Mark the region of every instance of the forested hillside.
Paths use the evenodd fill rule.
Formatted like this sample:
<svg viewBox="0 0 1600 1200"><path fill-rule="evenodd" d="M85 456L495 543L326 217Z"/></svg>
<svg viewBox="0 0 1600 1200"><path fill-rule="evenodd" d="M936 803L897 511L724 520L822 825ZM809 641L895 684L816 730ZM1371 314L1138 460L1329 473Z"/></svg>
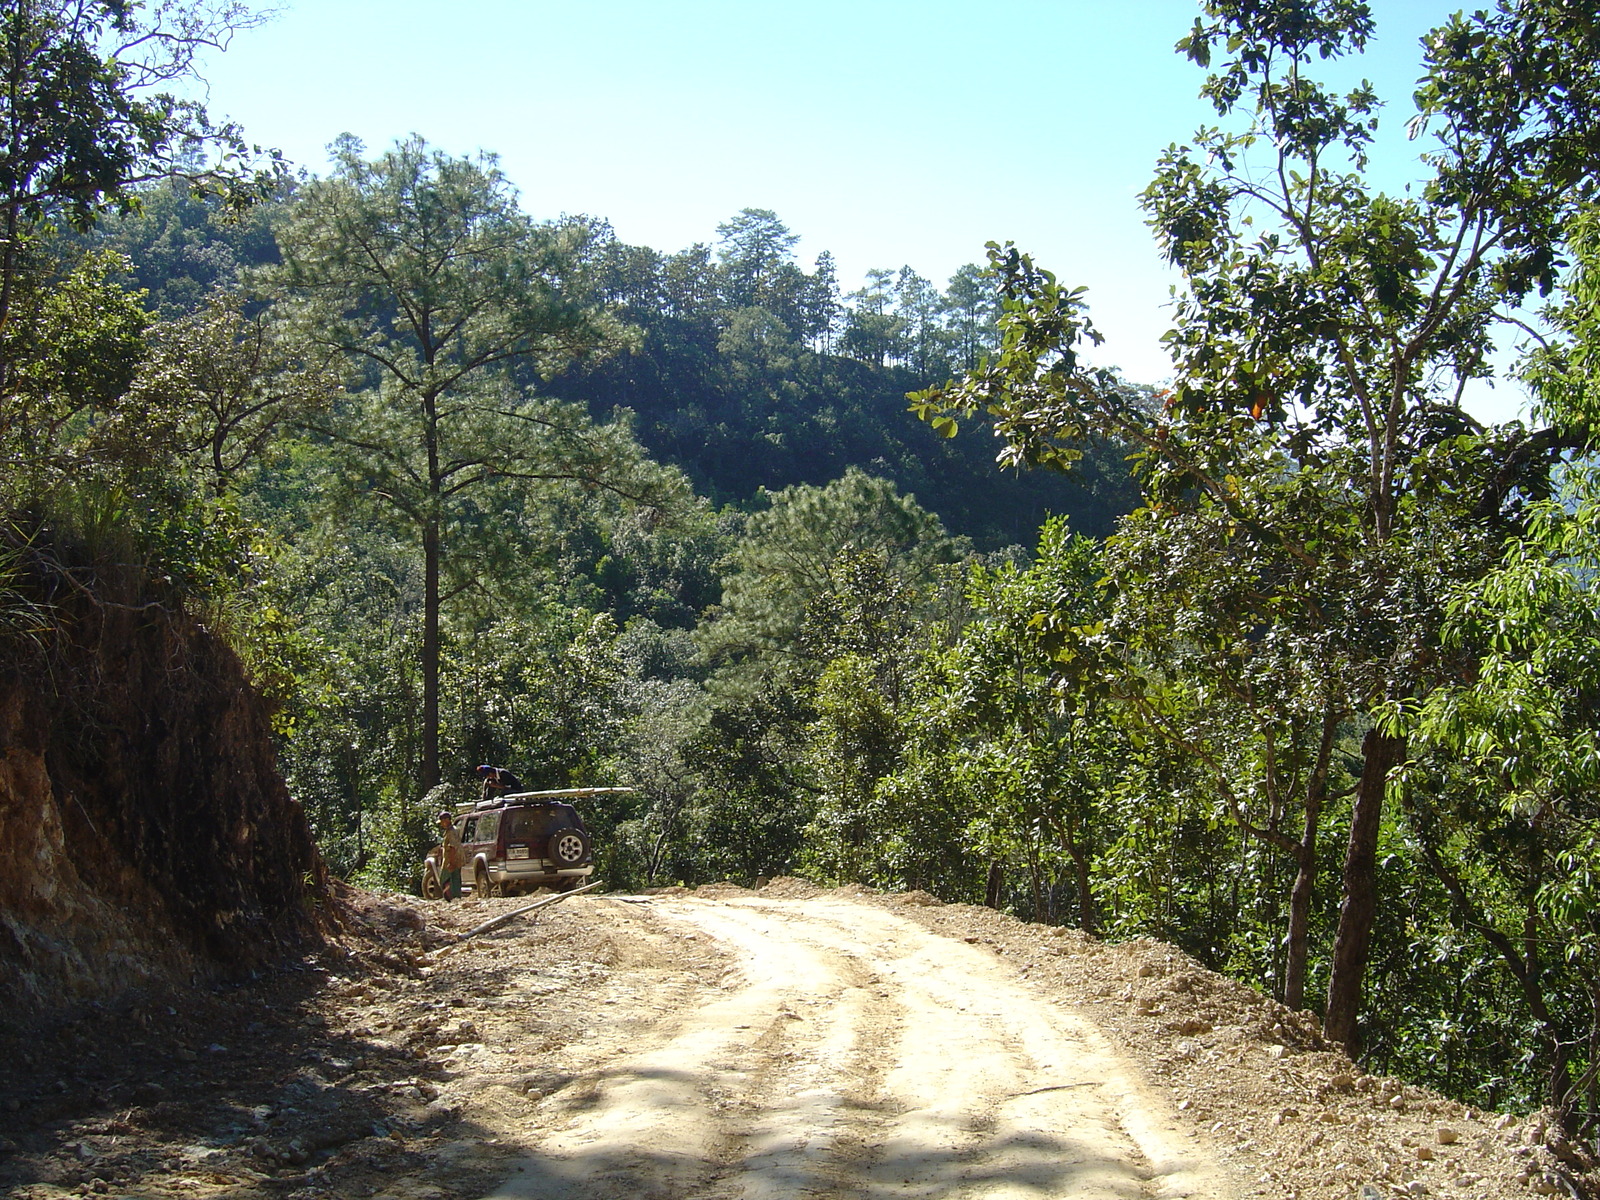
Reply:
<svg viewBox="0 0 1600 1200"><path fill-rule="evenodd" d="M797 237L771 211L747 208L717 228L707 242L670 254L617 241L602 220L569 221L569 232L581 231L584 295L624 321L627 335L602 355L576 357L546 377L523 369L518 383L584 406L599 421L621 406L634 414L636 435L651 457L684 470L696 492L719 506L749 509L762 489L829 482L853 464L888 479L938 513L948 527L985 550L1031 545L1046 515L1070 515L1076 527L1102 537L1137 499L1122 457L1109 445L1071 476L998 469L993 448L976 439L940 440L907 413L906 392L961 374L994 347L996 307L985 270L963 266L943 293L909 267L872 272L861 289L843 294L826 252L808 274L792 258ZM237 288L280 257L276 232L299 189L289 183L240 218L171 184L142 192L138 214L106 219L73 243L75 253L94 247L125 259L124 282L147 293L146 306L168 318L199 318L220 289Z"/></svg>
<svg viewBox="0 0 1600 1200"><path fill-rule="evenodd" d="M278 760L332 873L363 884L412 889L440 805L466 796L474 764L503 763L535 787L628 785L585 808L612 887L798 875L968 900L1117 938L1152 934L1303 1009L1374 1072L1407 1073L1477 1106L1554 1103L1575 1121L1600 1108L1600 925L1596 925L1597 512L1591 466L1597 349L1600 24L1566 0L1521 0L1447 21L1424 43L1415 103L1316 84L1325 62L1364 51L1374 19L1356 0L1210 0L1182 44L1220 125L1163 152L1142 209L1179 279L1164 387L1142 387L1097 364L1086 296L1007 243L938 287L908 266L845 284L828 258L795 262L796 235L770 210L745 208L687 249L626 246L603 219L530 214L491 154L456 158L415 137L376 149L342 138L323 174L263 161L193 106L141 105L138 80L184 75L188 58L144 76L88 50L120 30L131 56L185 43L131 36L158 12L42 3L0 34L15 65L82 119L70 137L15 97L1 100L0 205L13 232L0 259L1 636L15 662L82 629L70 610L28 596L27 555L50 544L72 589L99 595L104 556L158 585L142 604L226 638L272 710ZM1387 194L1367 174L1379 119L1406 122L1426 152L1408 192ZM1470 384L1497 376L1535 396L1534 422L1485 427L1462 404Z"/></svg>

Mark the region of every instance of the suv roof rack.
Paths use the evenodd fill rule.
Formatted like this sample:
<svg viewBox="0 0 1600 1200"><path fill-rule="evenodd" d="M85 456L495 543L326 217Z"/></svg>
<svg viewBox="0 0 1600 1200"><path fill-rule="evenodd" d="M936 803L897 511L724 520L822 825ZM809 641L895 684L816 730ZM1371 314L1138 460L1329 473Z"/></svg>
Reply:
<svg viewBox="0 0 1600 1200"><path fill-rule="evenodd" d="M630 793L636 790L632 787L622 786L612 787L585 787L523 792L507 794L501 797L502 801L532 799L557 798L581 798L603 794Z"/></svg>
<svg viewBox="0 0 1600 1200"><path fill-rule="evenodd" d="M626 786L586 787L510 793L459 805L457 811L464 813L499 808L513 801L574 798L585 798L597 795L631 793L638 789Z"/></svg>

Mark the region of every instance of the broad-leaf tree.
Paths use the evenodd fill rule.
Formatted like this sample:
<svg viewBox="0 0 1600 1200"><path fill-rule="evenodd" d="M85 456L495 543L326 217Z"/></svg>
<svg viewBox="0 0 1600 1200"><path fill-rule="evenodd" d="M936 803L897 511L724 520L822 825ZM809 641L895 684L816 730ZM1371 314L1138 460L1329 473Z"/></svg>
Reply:
<svg viewBox="0 0 1600 1200"><path fill-rule="evenodd" d="M132 391L135 407L145 414L168 413L174 447L192 454L217 497L227 493L241 472L262 457L267 447L297 422L327 411L341 391L338 375L323 353L307 355L308 347L238 291L217 291L204 308L153 327L151 349Z"/></svg>
<svg viewBox="0 0 1600 1200"><path fill-rule="evenodd" d="M1163 408L1154 412L1111 373L1084 368L1079 355L1092 336L1081 297L1010 248L991 254L1004 296L1001 350L961 386L922 394L920 412L948 433L959 415L985 409L1009 442L1011 462L1070 462L1088 436L1115 436L1138 447L1151 510L1186 513L1240 544L1253 564L1254 615L1228 634L1238 655L1255 655L1264 631L1289 627L1340 689L1327 708L1367 717L1427 690L1456 668L1440 650L1439 584L1489 569L1525 498L1545 493L1552 456L1585 440L1581 427L1483 429L1461 404L1467 386L1490 375L1497 331L1518 326L1528 296L1556 286L1566 222L1595 181L1595 35L1564 4L1529 1L1455 20L1429 37L1415 133L1428 138L1430 177L1417 195L1389 196L1372 185L1366 171L1379 102L1367 84L1340 95L1312 78L1317 62L1362 50L1374 29L1370 8L1356 0L1213 0L1179 48L1212 72L1202 90L1228 124L1166 151L1143 201L1163 251L1183 274L1168 344L1176 376ZM1375 857L1386 789L1407 748L1391 724L1365 725L1325 1016L1328 1035L1355 1049L1359 1003L1377 905Z"/></svg>
<svg viewBox="0 0 1600 1200"><path fill-rule="evenodd" d="M27 351L10 325L18 289L49 266L37 261L36 235L41 225L58 223L84 229L106 210L133 208L138 185L155 179L182 178L196 188L225 193L243 204L270 183L270 174L248 171L249 150L236 126L213 123L200 103L171 94L193 76L199 54L226 46L234 33L260 20L238 2L144 3L139 0L13 0L0 15L0 390L4 390L14 358Z"/></svg>

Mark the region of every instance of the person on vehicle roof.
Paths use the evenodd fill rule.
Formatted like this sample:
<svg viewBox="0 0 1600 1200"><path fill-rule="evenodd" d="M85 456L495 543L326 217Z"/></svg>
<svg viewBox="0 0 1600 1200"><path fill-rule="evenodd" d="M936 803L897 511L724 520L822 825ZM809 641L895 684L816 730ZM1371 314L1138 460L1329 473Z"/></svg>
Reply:
<svg viewBox="0 0 1600 1200"><path fill-rule="evenodd" d="M477 767L477 772L482 782L482 799L488 801L508 794L526 791L525 785L511 772L505 768L484 764Z"/></svg>
<svg viewBox="0 0 1600 1200"><path fill-rule="evenodd" d="M459 833L454 827L452 814L448 811L440 811L437 821L441 828L442 845L441 882L445 900L458 899L462 896L462 870L464 863L464 853Z"/></svg>

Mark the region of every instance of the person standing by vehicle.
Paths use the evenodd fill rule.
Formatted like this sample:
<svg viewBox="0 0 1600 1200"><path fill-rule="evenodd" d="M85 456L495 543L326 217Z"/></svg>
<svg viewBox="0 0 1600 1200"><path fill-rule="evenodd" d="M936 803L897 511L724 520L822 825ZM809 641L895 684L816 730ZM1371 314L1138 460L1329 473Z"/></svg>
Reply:
<svg viewBox="0 0 1600 1200"><path fill-rule="evenodd" d="M482 799L486 801L510 794L527 790L519 778L507 769L486 764L477 766L477 772L482 782Z"/></svg>
<svg viewBox="0 0 1600 1200"><path fill-rule="evenodd" d="M454 827L452 814L447 810L439 813L438 822L441 828L442 846L441 881L444 898L448 900L459 899L462 894L462 869L464 862L464 853L459 833Z"/></svg>

